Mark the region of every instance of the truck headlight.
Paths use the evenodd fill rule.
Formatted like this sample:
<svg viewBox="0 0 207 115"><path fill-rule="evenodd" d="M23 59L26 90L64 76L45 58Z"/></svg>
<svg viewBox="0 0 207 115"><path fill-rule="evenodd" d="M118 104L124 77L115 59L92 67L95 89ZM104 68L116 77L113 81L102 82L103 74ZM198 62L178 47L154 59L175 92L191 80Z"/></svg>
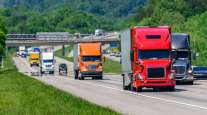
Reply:
<svg viewBox="0 0 207 115"><path fill-rule="evenodd" d="M189 72L190 74L194 72L192 70L188 70L188 74Z"/></svg>
<svg viewBox="0 0 207 115"><path fill-rule="evenodd" d="M170 79L174 79L175 78L175 74L174 73L170 73Z"/></svg>

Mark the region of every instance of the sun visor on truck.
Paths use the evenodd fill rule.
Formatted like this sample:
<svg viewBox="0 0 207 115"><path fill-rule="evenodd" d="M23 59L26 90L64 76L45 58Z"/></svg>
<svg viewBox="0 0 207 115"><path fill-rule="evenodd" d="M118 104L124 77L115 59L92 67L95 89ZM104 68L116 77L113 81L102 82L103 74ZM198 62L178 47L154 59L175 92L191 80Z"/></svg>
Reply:
<svg viewBox="0 0 207 115"><path fill-rule="evenodd" d="M99 43L81 43L80 46L80 55L83 56L97 56L101 55L101 44Z"/></svg>
<svg viewBox="0 0 207 115"><path fill-rule="evenodd" d="M172 43L171 41L172 49L176 50L179 49L189 49L190 45L190 38L188 34L184 34L174 33L171 35L171 39Z"/></svg>

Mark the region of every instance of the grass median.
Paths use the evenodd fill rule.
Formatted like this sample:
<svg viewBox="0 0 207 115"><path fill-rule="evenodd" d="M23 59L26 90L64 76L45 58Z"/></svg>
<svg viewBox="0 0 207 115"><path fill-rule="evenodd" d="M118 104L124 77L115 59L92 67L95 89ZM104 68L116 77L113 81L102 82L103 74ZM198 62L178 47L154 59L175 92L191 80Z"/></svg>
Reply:
<svg viewBox="0 0 207 115"><path fill-rule="evenodd" d="M11 60L12 59L7 58L6 61L6 68L0 72L0 114L2 115L6 114L7 115L26 115L24 114L33 115L66 115L64 114L71 115L109 115L107 114L115 115L119 114L108 108L106 108L93 104L90 103L65 92L59 90L51 86L49 86L45 85L37 80L33 79L18 72Z"/></svg>
<svg viewBox="0 0 207 115"><path fill-rule="evenodd" d="M121 73L121 64L119 62L108 59L107 58L103 65L104 71L106 73L122 74ZM73 57L68 57L69 53L72 51L73 47L71 46L67 47L66 46L65 52L65 56L62 56L62 49L56 51L55 54L56 56L67 60L71 62L73 62Z"/></svg>

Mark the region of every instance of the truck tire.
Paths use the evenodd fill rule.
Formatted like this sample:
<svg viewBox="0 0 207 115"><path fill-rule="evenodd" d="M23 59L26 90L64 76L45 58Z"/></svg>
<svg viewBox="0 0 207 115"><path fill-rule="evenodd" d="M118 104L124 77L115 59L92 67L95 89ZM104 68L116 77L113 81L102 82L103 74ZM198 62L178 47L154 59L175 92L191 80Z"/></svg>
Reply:
<svg viewBox="0 0 207 115"><path fill-rule="evenodd" d="M76 70L74 70L74 79L77 80L79 75L77 74L80 73Z"/></svg>
<svg viewBox="0 0 207 115"><path fill-rule="evenodd" d="M136 90L136 92L142 92L142 87L137 87Z"/></svg>
<svg viewBox="0 0 207 115"><path fill-rule="evenodd" d="M44 74L44 71L43 73L41 66L40 68L40 74Z"/></svg>
<svg viewBox="0 0 207 115"><path fill-rule="evenodd" d="M103 75L99 76L96 77L100 80L104 79L103 78Z"/></svg>
<svg viewBox="0 0 207 115"><path fill-rule="evenodd" d="M81 80L84 80L84 77L81 76L77 79Z"/></svg>
<svg viewBox="0 0 207 115"><path fill-rule="evenodd" d="M130 91L136 91L138 89L134 87L132 83L130 85Z"/></svg>
<svg viewBox="0 0 207 115"><path fill-rule="evenodd" d="M54 74L54 71L51 71L50 74Z"/></svg>
<svg viewBox="0 0 207 115"><path fill-rule="evenodd" d="M194 85L194 81L192 80L193 81L189 81L188 84L190 85Z"/></svg>
<svg viewBox="0 0 207 115"><path fill-rule="evenodd" d="M175 86L170 86L166 89L168 89L168 91L175 91Z"/></svg>

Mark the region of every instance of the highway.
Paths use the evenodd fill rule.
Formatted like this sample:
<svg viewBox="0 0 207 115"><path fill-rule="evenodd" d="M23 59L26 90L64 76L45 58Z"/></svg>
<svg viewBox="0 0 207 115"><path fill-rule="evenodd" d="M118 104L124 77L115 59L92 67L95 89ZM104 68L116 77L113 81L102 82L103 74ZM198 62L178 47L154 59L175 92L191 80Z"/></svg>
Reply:
<svg viewBox="0 0 207 115"><path fill-rule="evenodd" d="M83 81L75 80L72 79L73 74L72 69L73 71L73 64L62 59L56 57L56 70L55 75L31 76L31 77L40 81L48 85L51 85L61 90L71 93L76 96L80 97L93 103L103 106L111 108L125 115L207 115L207 81L196 81L194 85L180 85L176 86L176 91L174 92L160 91L156 92L149 89L139 93L127 91L122 91L122 77L119 75L104 75L104 80L92 80L88 79ZM36 67L31 68L28 63L27 60L19 57L14 57L13 59L19 71L25 74L30 76L30 72L37 72L39 69ZM67 63L70 72L67 77L59 76L57 72L58 68L57 69L59 63Z"/></svg>

